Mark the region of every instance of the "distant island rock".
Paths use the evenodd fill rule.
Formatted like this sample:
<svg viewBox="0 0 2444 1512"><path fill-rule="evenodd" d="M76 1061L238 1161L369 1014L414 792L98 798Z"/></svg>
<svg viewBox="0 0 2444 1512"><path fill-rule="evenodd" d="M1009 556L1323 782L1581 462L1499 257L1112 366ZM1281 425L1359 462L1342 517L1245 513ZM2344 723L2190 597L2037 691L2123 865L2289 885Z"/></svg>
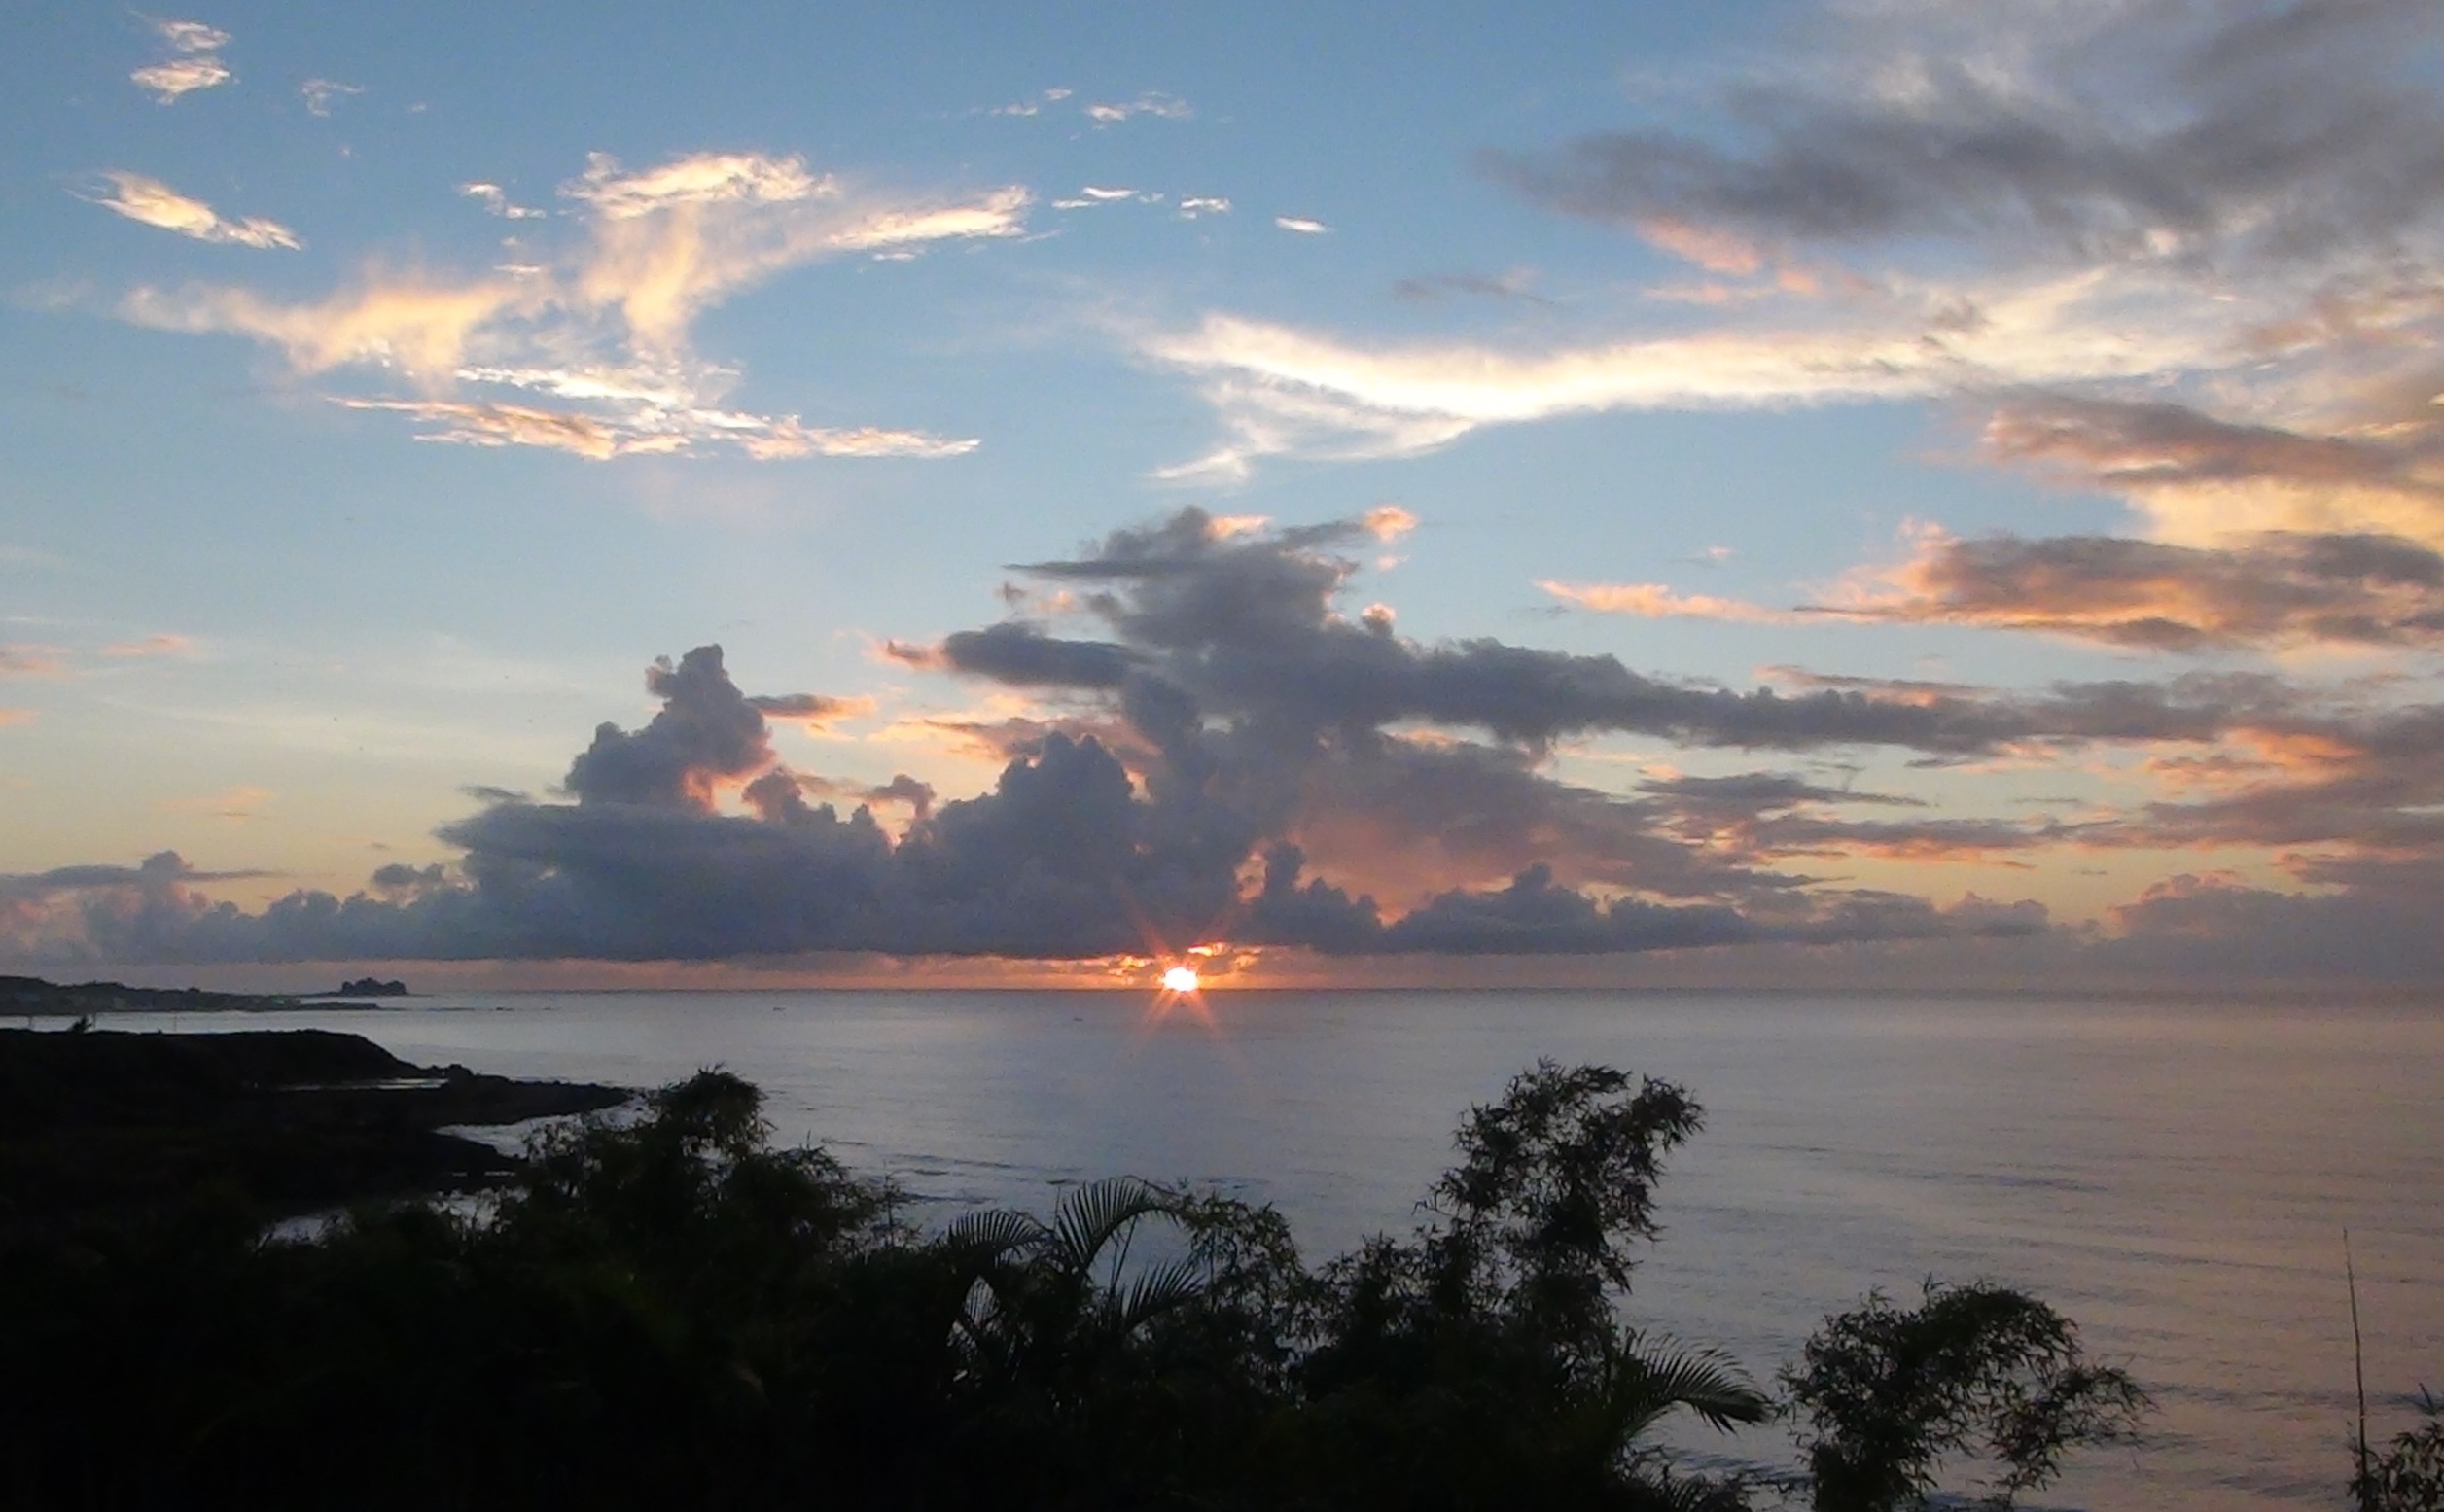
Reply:
<svg viewBox="0 0 2444 1512"><path fill-rule="evenodd" d="M336 993L326 996L368 997L407 997L410 992L403 980L382 980L369 976L343 982Z"/></svg>

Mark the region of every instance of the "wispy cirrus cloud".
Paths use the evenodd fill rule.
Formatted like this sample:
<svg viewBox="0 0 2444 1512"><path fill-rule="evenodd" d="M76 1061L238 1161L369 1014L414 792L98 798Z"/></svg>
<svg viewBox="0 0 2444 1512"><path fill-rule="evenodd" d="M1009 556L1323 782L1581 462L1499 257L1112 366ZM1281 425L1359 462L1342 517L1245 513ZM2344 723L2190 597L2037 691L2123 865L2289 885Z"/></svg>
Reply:
<svg viewBox="0 0 2444 1512"><path fill-rule="evenodd" d="M133 172L111 170L99 175L107 187L81 196L134 221L204 242L268 250L279 249L298 250L302 244L293 230L278 222L260 217L226 218L205 202L181 194L159 181Z"/></svg>
<svg viewBox="0 0 2444 1512"><path fill-rule="evenodd" d="M237 287L137 288L120 302L123 317L158 329L238 334L276 348L299 373L389 375L411 391L333 394L349 408L406 415L425 423L428 439L464 444L543 446L592 459L729 449L762 460L809 456L942 458L973 450L976 440L887 427L813 425L797 416L747 412L725 402L739 373L695 354L690 330L701 312L783 270L827 259L1020 234L1031 196L1015 186L963 197L885 193L812 171L801 158L733 153L686 155L635 173L600 154L559 191L578 234L555 250L533 249L537 259L465 277L370 266L355 285L314 301L284 301ZM513 219L534 218L494 184L471 183L461 192Z"/></svg>
<svg viewBox="0 0 2444 1512"><path fill-rule="evenodd" d="M1168 120L1187 120L1194 115L1193 109L1185 99L1159 91L1149 91L1127 101L1087 103L1082 112L1099 126L1114 125L1141 116Z"/></svg>
<svg viewBox="0 0 2444 1512"><path fill-rule="evenodd" d="M1681 593L1665 585L1650 583L1612 584L1575 584L1552 580L1540 580L1537 585L1543 591L1574 606L1591 612L1647 617L1684 617L1753 623L1789 623L1799 616L1790 612L1775 610L1744 601L1710 595Z"/></svg>
<svg viewBox="0 0 2444 1512"><path fill-rule="evenodd" d="M1552 302L1534 293L1534 275L1524 269L1513 269L1499 275L1471 272L1408 276L1395 281L1392 291L1395 298L1412 303L1430 302L1451 294L1508 299L1520 299L1545 306Z"/></svg>
<svg viewBox="0 0 2444 1512"><path fill-rule="evenodd" d="M1580 312L1581 330L1502 344L1384 339L1220 312L1143 335L1141 350L1193 378L1222 419L1223 442L1186 472L1225 478L1268 455L1364 456L1441 445L1477 428L1598 411L1945 400L1993 409L1987 454L2129 496L2163 537L2206 545L2219 531L2384 532L2444 545L2444 411L2431 403L2443 390L2444 114L2424 72L2444 49L2444 24L2423 0L2246 0L2215 7L2112 0L2015 9L1889 0L1824 8L1805 51L1755 65L1673 127L1601 133L1547 151L1490 155L1485 170L1538 207L1617 226L1701 276L1654 285L1647 301Z"/></svg>
<svg viewBox="0 0 2444 1512"><path fill-rule="evenodd" d="M152 634L131 640L110 643L99 648L98 655L118 659L187 655L195 651L195 644L192 637L182 634L164 632Z"/></svg>
<svg viewBox="0 0 2444 1512"><path fill-rule="evenodd" d="M159 104L170 105L186 94L225 84L234 76L218 54L233 39L227 33L199 21L164 18L151 22L159 40L172 55L160 61L135 69L128 76L133 83L155 94Z"/></svg>
<svg viewBox="0 0 2444 1512"><path fill-rule="evenodd" d="M0 643L0 677L62 678L82 675L90 668L90 658L97 657L112 661L159 656L184 656L195 652L196 645L191 636L163 632L98 646L76 648L45 643Z"/></svg>
<svg viewBox="0 0 2444 1512"><path fill-rule="evenodd" d="M998 117L1030 118L1039 115L1045 108L1071 98L1075 91L1067 88L1052 88L1045 90L1036 96L995 107L983 107L970 113Z"/></svg>
<svg viewBox="0 0 2444 1512"><path fill-rule="evenodd" d="M53 645L25 643L0 644L0 676L52 677L62 675L67 669L69 652L64 648Z"/></svg>
<svg viewBox="0 0 2444 1512"><path fill-rule="evenodd" d="M338 103L344 99L365 93L364 88L338 81L319 77L306 80L300 87L301 97L309 114L322 118L331 117Z"/></svg>
<svg viewBox="0 0 2444 1512"><path fill-rule="evenodd" d="M1150 204L1161 204L1167 197L1163 193L1143 191L1122 187L1087 185L1082 187L1075 196L1051 201L1052 208L1065 211L1084 209L1130 202Z"/></svg>
<svg viewBox="0 0 2444 1512"><path fill-rule="evenodd" d="M1330 233L1330 228L1321 221L1304 217L1281 215L1274 218L1274 225L1280 229L1305 235L1322 235Z"/></svg>
<svg viewBox="0 0 2444 1512"><path fill-rule="evenodd" d="M461 184L458 192L463 195L478 200L490 213L506 220L544 219L549 212L541 208L522 205L513 202L501 185L478 181Z"/></svg>

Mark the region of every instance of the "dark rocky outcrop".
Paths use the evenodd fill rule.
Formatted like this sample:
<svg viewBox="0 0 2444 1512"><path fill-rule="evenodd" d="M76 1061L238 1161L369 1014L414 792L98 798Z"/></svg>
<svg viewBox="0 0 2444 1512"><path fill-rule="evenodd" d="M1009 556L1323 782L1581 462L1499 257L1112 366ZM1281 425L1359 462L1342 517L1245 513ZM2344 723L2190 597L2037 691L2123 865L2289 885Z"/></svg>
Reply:
<svg viewBox="0 0 2444 1512"><path fill-rule="evenodd" d="M190 1035L99 1031L45 1032L0 1029L0 1238L170 1208L215 1185L276 1217L370 1198L468 1189L495 1182L516 1167L515 1157L445 1128L499 1125L611 1107L629 1094L588 1084L522 1081L477 1073L458 1066L435 1069L412 1066L358 1036L315 1030Z"/></svg>

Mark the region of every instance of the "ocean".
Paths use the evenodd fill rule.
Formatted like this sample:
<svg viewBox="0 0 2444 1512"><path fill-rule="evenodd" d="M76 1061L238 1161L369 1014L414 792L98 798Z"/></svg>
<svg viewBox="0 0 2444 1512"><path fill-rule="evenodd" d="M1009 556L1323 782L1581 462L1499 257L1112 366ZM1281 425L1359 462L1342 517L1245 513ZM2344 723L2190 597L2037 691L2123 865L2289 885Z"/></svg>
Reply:
<svg viewBox="0 0 2444 1512"><path fill-rule="evenodd" d="M778 1141L824 1144L856 1170L897 1178L927 1216L988 1203L1045 1209L1061 1183L1119 1173L1204 1183L1281 1208L1312 1259L1419 1221L1415 1204L1447 1162L1457 1119L1539 1058L1606 1064L1682 1084L1706 1108L1706 1131L1671 1160L1658 1198L1665 1232L1640 1269L1630 1310L1644 1327L1725 1351L1762 1382L1794 1358L1818 1320L1876 1288L1907 1300L1927 1278L1994 1280L2032 1291L2078 1321L2089 1353L2131 1370L2159 1402L2145 1440L2079 1459L2065 1481L2023 1503L2108 1512L2249 1512L2345 1506L2354 1363L2343 1235L2355 1261L2376 1433L2406 1427L2418 1385L2444 1387L2444 1009L2432 1005L1710 994L1218 992L1161 1013L1152 994L920 992L493 994L405 999L376 1008L179 1018L184 1030L316 1025L357 1031L414 1062L651 1087L718 1065L762 1085ZM1700 1427L1674 1440L1718 1461L1788 1467L1791 1451L1777 1429L1722 1439ZM164 1015L118 1015L110 1027L167 1026Z"/></svg>

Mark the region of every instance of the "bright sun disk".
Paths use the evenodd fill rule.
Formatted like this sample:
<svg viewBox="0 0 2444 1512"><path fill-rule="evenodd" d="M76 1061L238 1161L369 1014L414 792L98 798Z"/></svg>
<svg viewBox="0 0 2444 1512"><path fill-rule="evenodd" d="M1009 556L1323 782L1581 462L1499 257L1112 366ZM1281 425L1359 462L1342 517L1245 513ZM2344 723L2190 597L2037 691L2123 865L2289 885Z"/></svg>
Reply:
<svg viewBox="0 0 2444 1512"><path fill-rule="evenodd" d="M1199 972L1187 966L1174 966L1163 972L1162 983L1164 988L1172 993L1187 994L1197 992L1200 984Z"/></svg>

